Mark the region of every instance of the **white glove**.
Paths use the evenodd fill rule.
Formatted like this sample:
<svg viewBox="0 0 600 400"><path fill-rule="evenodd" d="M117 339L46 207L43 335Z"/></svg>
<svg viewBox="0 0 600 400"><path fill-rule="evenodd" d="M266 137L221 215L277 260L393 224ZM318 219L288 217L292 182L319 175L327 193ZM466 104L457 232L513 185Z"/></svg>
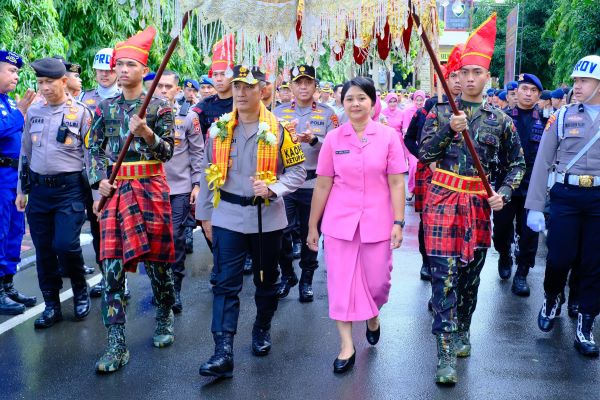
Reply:
<svg viewBox="0 0 600 400"><path fill-rule="evenodd" d="M527 226L535 232L541 232L546 229L545 224L545 220L543 212L531 210L529 210L527 217Z"/></svg>

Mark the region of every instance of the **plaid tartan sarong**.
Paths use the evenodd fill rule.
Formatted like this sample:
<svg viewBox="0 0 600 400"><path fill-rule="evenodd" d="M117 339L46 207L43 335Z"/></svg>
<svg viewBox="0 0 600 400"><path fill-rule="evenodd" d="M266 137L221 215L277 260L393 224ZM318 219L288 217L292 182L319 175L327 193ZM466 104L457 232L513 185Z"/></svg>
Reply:
<svg viewBox="0 0 600 400"><path fill-rule="evenodd" d="M169 198L169 188L163 174L153 177L130 180L118 180L116 192L108 201L102 213L100 224L101 235L100 252L100 259L122 259L126 266L126 271L136 272L138 261L152 261L170 263L175 261L171 216L171 208Z"/></svg>
<svg viewBox="0 0 600 400"><path fill-rule="evenodd" d="M414 200L414 204L415 212L423 212L424 198L431 180L433 173L428 165L418 162L415 177Z"/></svg>
<svg viewBox="0 0 600 400"><path fill-rule="evenodd" d="M491 210L487 201L485 195L458 192L431 183L424 199L423 220L426 252L428 256L449 257L458 257L465 263L471 262L474 258L474 250L478 248L488 248L491 244L491 222L490 218Z"/></svg>

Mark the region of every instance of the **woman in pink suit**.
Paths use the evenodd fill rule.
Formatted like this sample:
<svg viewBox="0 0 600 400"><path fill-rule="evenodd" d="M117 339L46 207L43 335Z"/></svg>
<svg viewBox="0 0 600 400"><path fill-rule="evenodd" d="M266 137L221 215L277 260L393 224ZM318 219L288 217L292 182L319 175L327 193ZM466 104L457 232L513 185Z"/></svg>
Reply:
<svg viewBox="0 0 600 400"><path fill-rule="evenodd" d="M349 121L327 135L321 149L317 169L317 180L312 201L307 245L316 252L319 235L317 226L322 217L321 229L324 235L328 278L329 315L337 324L341 340L341 350L334 363L334 372L343 373L353 366L355 359L355 351L351 334L353 321L367 321L367 339L372 346L377 343L380 334L379 309L387 302L391 284L392 250L400 247L404 222L404 174L407 170L403 148L397 133L391 128L371 120L370 116L376 101L376 93L372 81L359 76L345 84L342 90L342 102Z"/></svg>
<svg viewBox="0 0 600 400"><path fill-rule="evenodd" d="M426 95L422 90L418 90L413 93L412 100L413 98L412 104L403 111L401 130L402 134L402 141L407 131L413 116L424 104ZM418 160L411 154L407 152L407 157L409 165L409 171L408 190L411 195L411 199L414 192L415 184L415 176Z"/></svg>

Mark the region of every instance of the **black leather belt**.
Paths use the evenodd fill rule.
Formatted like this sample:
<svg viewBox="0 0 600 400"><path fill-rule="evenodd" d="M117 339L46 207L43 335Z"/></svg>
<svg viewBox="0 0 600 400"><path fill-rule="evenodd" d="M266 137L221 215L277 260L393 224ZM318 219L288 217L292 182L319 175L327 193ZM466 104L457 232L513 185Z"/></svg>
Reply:
<svg viewBox="0 0 600 400"><path fill-rule="evenodd" d="M224 191L220 190L221 201L222 200L226 202L239 205L243 207L252 206L256 206L260 200L262 202L262 198L257 198L253 196L251 197L247 197L241 196Z"/></svg>
<svg viewBox="0 0 600 400"><path fill-rule="evenodd" d="M317 176L316 170L307 170L306 180L311 180L316 178Z"/></svg>
<svg viewBox="0 0 600 400"><path fill-rule="evenodd" d="M18 169L19 160L14 158L0 156L0 167L10 167L16 169Z"/></svg>
<svg viewBox="0 0 600 400"><path fill-rule="evenodd" d="M64 173L53 175L41 175L31 171L30 174L32 183L43 185L52 188L61 186L66 184L75 183L80 183L82 176L82 172L72 172Z"/></svg>

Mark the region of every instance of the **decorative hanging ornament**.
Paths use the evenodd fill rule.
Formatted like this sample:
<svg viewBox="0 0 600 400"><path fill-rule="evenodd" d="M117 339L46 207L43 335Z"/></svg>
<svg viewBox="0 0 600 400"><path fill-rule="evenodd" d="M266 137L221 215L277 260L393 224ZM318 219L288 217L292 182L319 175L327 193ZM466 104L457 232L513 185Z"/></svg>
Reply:
<svg viewBox="0 0 600 400"><path fill-rule="evenodd" d="M354 45L353 48L353 56L355 61L358 65L362 65L366 60L368 55L368 49L364 49Z"/></svg>
<svg viewBox="0 0 600 400"><path fill-rule="evenodd" d="M383 31L381 35L377 37L377 49L379 56L382 60L386 60L389 55L391 47L391 40L389 22L386 21Z"/></svg>

